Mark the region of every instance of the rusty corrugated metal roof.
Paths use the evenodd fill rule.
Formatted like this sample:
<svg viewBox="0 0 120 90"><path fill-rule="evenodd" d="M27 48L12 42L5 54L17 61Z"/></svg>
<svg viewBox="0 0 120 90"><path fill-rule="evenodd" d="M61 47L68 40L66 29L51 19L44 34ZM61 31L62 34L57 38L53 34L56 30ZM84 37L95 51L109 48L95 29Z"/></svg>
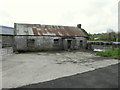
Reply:
<svg viewBox="0 0 120 90"><path fill-rule="evenodd" d="M88 36L82 31L83 30L77 27L63 26L48 25L33 24L21 24L17 23L15 24L15 28L16 32L15 30L16 34L14 35L45 35L60 36Z"/></svg>

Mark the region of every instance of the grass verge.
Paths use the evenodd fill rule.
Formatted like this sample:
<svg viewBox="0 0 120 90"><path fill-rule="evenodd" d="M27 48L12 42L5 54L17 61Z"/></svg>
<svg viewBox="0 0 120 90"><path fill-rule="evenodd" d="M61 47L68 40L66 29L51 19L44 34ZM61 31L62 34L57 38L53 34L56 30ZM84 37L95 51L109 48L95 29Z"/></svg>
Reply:
<svg viewBox="0 0 120 90"><path fill-rule="evenodd" d="M104 41L98 40L90 41L90 40L87 42L116 42L114 41Z"/></svg>
<svg viewBox="0 0 120 90"><path fill-rule="evenodd" d="M120 48L115 48L114 50L108 51L98 53L96 54L102 56L107 57L113 57L111 58L120 60Z"/></svg>

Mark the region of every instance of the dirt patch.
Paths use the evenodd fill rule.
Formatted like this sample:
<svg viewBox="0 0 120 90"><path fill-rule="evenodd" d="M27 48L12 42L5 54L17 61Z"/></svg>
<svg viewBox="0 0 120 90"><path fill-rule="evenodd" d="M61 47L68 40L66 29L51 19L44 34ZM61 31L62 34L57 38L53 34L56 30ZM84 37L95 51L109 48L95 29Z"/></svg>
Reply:
<svg viewBox="0 0 120 90"><path fill-rule="evenodd" d="M86 63L87 61L87 63L97 61L95 59L91 59L91 57L98 58L100 57L98 56L96 56L93 54L85 52L73 52L75 53L71 52L66 52L68 53L65 53L61 55L62 54L58 55L61 56L55 60L56 64L60 64L71 63L78 64L82 63ZM87 54L84 54L85 53Z"/></svg>

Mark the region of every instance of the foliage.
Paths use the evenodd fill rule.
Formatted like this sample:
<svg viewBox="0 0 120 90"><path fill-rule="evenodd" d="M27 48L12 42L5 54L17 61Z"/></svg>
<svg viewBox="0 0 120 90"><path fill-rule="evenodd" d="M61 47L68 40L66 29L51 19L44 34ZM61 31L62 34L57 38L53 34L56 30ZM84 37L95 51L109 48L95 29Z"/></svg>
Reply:
<svg viewBox="0 0 120 90"><path fill-rule="evenodd" d="M89 34L89 40L92 41L105 41L112 42L110 41L116 42L114 41L120 42L120 32L115 32L111 29L107 29L109 30L105 33L91 34Z"/></svg>
<svg viewBox="0 0 120 90"><path fill-rule="evenodd" d="M120 61L120 48L116 48L116 49L112 51L113 50L109 51L101 52L96 55L98 55L107 57L110 56L115 59L119 59Z"/></svg>
<svg viewBox="0 0 120 90"><path fill-rule="evenodd" d="M84 29L81 29L88 37L89 35Z"/></svg>

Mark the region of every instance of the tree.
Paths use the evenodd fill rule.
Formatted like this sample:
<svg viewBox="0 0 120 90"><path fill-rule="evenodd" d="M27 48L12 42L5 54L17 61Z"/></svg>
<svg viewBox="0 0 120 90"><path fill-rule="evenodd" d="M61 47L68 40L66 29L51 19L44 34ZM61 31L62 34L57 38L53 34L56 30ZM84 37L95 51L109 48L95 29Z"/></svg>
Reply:
<svg viewBox="0 0 120 90"><path fill-rule="evenodd" d="M116 33L113 29L107 29L106 33L92 34L89 33L89 37L90 39L88 40L92 40L92 41L96 39L94 38L98 38L98 40L103 41L120 41L120 32Z"/></svg>

